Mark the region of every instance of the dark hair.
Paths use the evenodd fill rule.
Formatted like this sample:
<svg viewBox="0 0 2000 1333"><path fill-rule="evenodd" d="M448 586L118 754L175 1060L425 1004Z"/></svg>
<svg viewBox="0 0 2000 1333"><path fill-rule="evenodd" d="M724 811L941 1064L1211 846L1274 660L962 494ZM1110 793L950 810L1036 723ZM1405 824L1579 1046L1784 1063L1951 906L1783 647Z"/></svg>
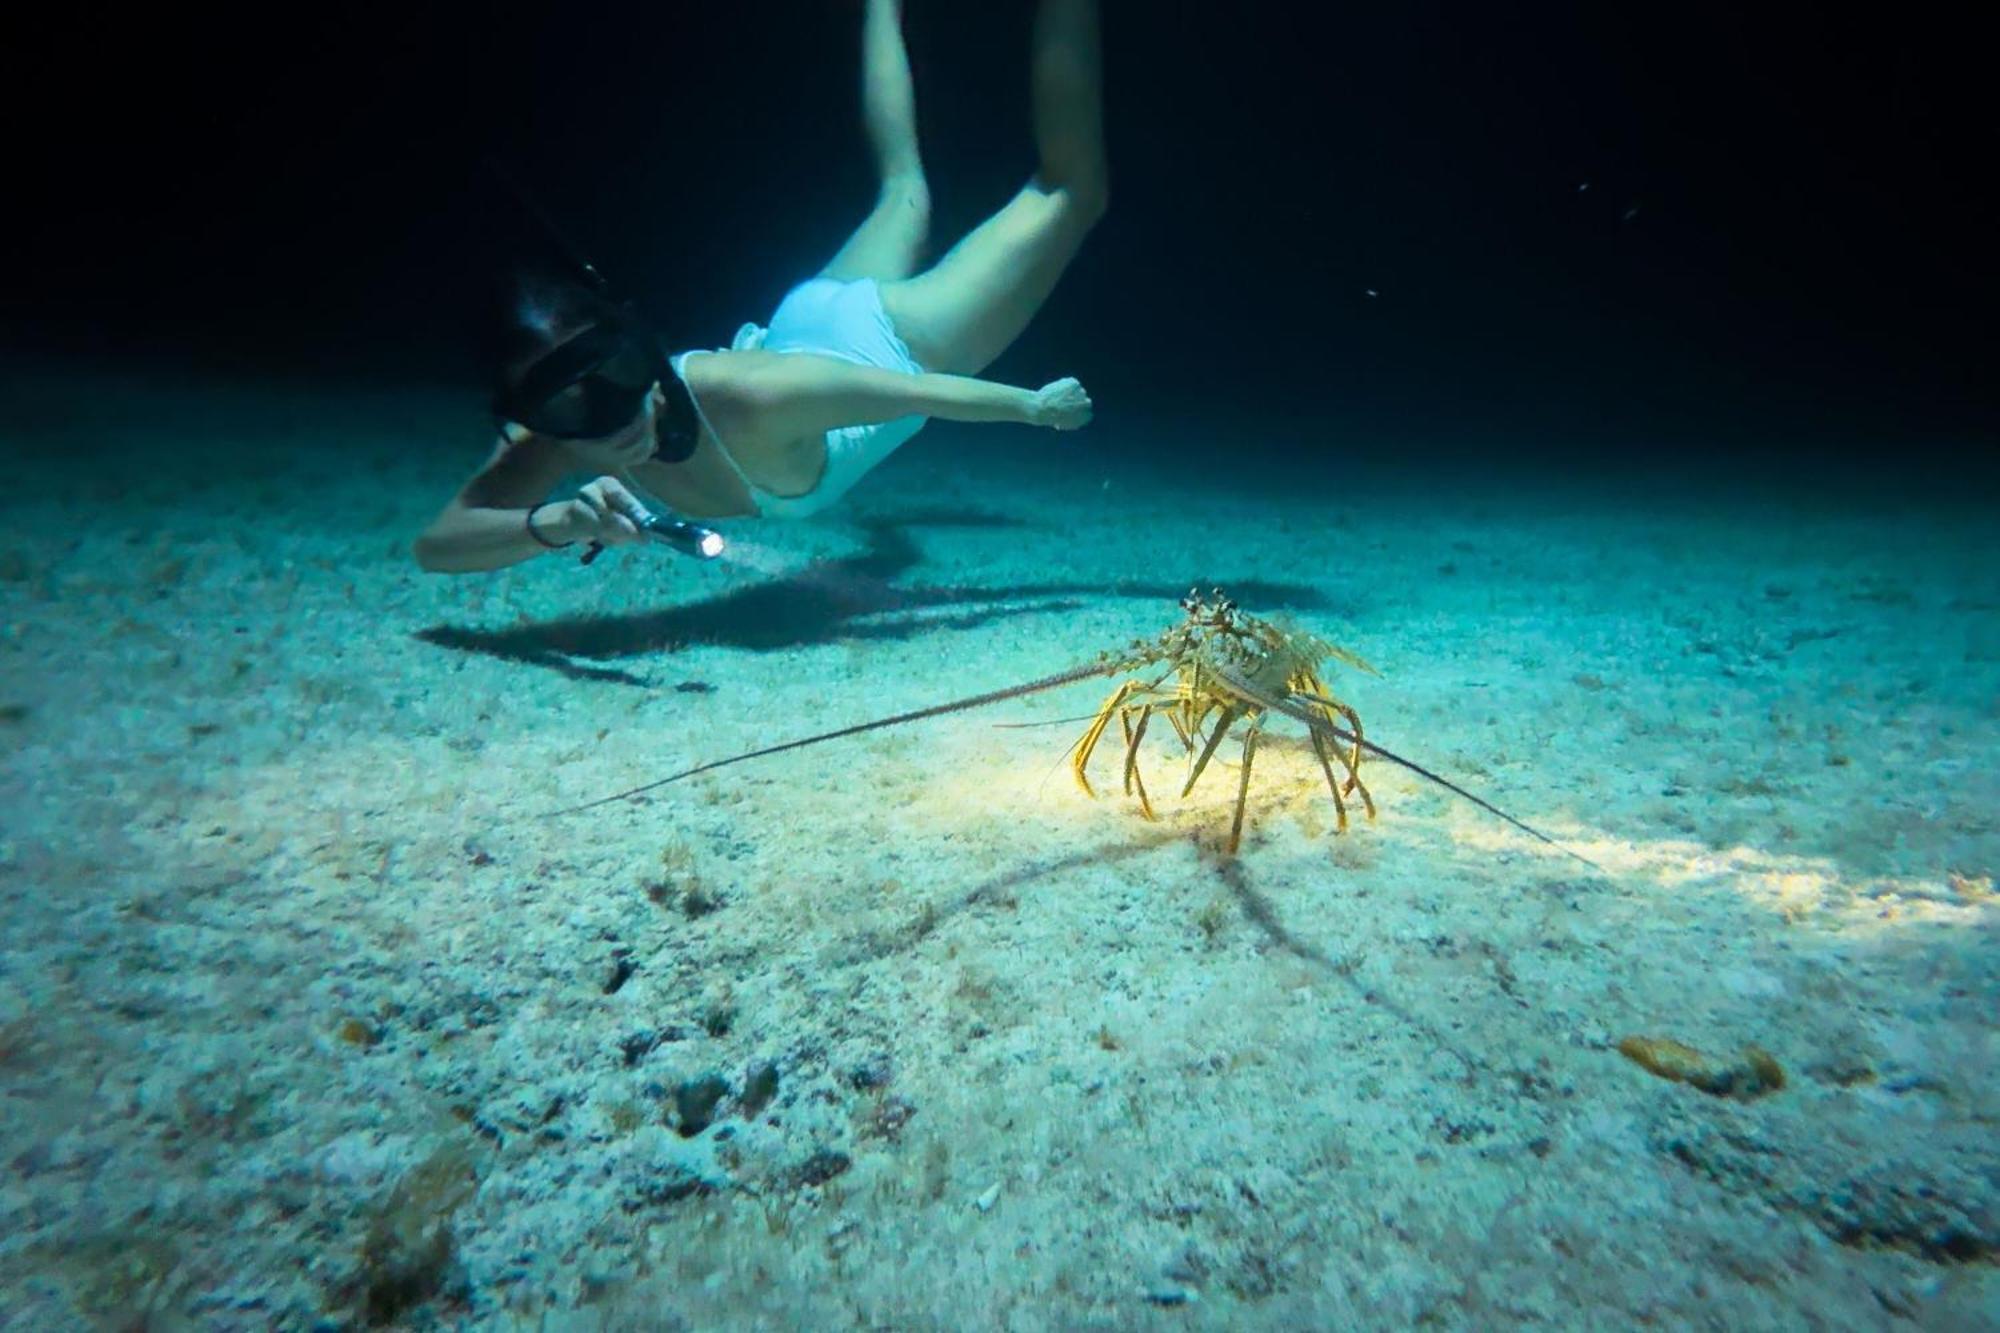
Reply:
<svg viewBox="0 0 2000 1333"><path fill-rule="evenodd" d="M594 325L617 318L620 308L604 294L580 278L542 268L524 267L516 269L504 285L497 335L492 343L491 368L495 385L508 389L516 388L523 373L551 349Z"/></svg>

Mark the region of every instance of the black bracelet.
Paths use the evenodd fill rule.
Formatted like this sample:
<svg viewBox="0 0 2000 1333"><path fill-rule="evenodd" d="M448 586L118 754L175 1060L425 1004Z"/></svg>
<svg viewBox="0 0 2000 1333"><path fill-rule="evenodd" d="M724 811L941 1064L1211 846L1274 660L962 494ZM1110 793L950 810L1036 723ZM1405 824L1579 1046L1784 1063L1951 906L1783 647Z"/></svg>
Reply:
<svg viewBox="0 0 2000 1333"><path fill-rule="evenodd" d="M536 529L534 521L536 512L554 502L545 501L532 507L527 514L525 524L527 532L534 540L547 549L558 550L574 545L574 541L552 542L546 538Z"/></svg>

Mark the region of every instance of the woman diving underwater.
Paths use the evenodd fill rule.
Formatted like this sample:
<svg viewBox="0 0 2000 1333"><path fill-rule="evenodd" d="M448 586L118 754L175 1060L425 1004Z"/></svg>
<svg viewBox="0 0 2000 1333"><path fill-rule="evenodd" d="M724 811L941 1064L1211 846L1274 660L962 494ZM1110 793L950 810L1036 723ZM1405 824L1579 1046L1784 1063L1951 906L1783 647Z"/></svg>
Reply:
<svg viewBox="0 0 2000 1333"><path fill-rule="evenodd" d="M442 572L492 571L579 542L614 546L640 541L647 512L633 487L690 517L804 517L827 508L931 418L1075 429L1089 422L1093 405L1077 379L1061 379L1033 391L976 377L1016 339L1045 300L1107 205L1097 0L1041 0L1033 27L1030 80L1039 167L1016 196L925 272L914 272L929 229L929 193L917 145L912 79L901 31L900 0L868 0L863 21L863 111L881 182L874 210L821 272L787 293L765 329L746 324L728 349L667 355L626 310L582 282L547 284L520 301L495 405L503 434L492 456L418 538L413 551L423 569ZM564 476L597 473L572 500L547 499Z"/></svg>

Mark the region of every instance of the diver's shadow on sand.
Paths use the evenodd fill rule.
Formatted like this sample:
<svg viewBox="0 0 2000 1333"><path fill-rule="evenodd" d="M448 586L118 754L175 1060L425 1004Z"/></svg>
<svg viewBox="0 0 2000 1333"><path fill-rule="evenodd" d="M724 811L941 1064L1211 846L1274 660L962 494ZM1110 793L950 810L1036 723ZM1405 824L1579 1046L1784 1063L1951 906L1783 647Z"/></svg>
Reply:
<svg viewBox="0 0 2000 1333"><path fill-rule="evenodd" d="M1027 527L1020 519L978 511L923 510L860 519L864 548L855 554L814 562L795 573L688 605L635 614L575 616L499 630L442 624L417 631L417 638L442 647L478 652L556 670L574 679L645 686L650 682L606 660L672 652L696 643L761 652L781 651L847 640L901 640L941 630L968 629L1003 617L1070 610L1095 597L1138 597L1170 607L1187 589L1179 584L1048 582L994 588L895 583L923 560L923 552L908 530L914 526ZM1253 581L1234 581L1229 589L1240 603L1274 609L1325 609L1328 599L1311 586Z"/></svg>

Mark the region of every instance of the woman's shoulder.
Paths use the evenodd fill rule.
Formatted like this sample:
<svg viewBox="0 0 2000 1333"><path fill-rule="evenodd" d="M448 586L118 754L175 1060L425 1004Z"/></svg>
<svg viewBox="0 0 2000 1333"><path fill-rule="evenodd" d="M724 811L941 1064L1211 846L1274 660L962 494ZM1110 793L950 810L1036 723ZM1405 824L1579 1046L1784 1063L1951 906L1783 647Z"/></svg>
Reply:
<svg viewBox="0 0 2000 1333"><path fill-rule="evenodd" d="M789 357L758 349L722 350L677 359L682 376L707 411L713 413L720 407L743 407L755 404L761 396L782 379Z"/></svg>

